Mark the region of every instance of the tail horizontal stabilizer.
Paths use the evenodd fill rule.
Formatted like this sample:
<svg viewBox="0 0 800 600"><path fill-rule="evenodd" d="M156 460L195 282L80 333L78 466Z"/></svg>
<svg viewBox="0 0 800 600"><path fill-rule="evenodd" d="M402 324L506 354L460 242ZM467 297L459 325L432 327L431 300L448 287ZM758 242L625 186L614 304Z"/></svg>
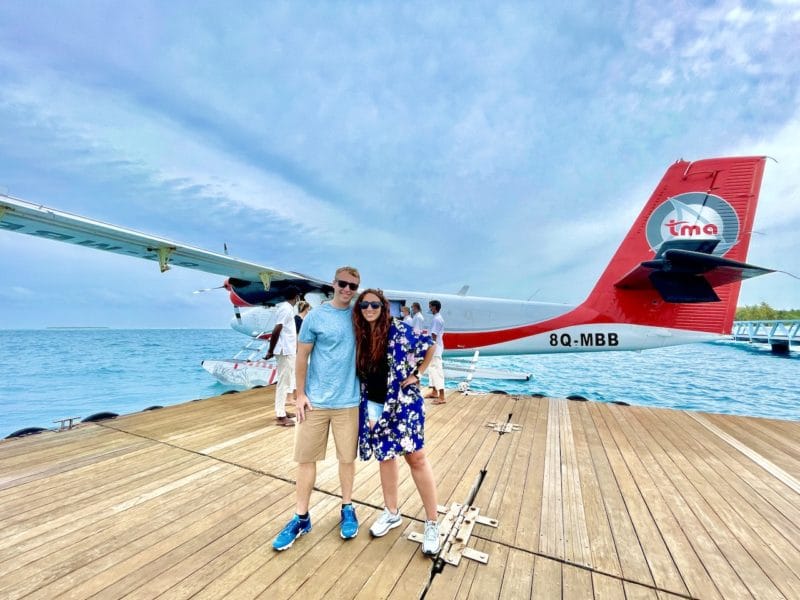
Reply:
<svg viewBox="0 0 800 600"><path fill-rule="evenodd" d="M652 260L643 262L615 284L615 287L626 289L656 289L664 300L671 303L718 302L719 298L712 288L775 272L774 270L732 260L707 253L678 249L669 249L660 256Z"/></svg>

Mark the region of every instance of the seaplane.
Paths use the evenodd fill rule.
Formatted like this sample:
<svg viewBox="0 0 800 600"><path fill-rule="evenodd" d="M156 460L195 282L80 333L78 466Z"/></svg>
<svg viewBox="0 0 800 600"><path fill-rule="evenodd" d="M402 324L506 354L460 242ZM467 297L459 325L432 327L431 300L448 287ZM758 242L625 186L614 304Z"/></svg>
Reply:
<svg viewBox="0 0 800 600"><path fill-rule="evenodd" d="M401 307L417 302L425 309L433 298L441 300L446 327L444 338L445 357L463 362L448 363L449 371L475 377L524 378L528 375L475 368L477 356L640 350L713 340L731 333L741 281L775 271L745 263L765 164L765 156L716 158L693 161L679 160L669 167L585 300L578 306L467 295L465 287L457 294L385 290L394 314L399 316ZM313 307L333 295L332 280L250 262L2 195L0 199L0 230L153 261L163 273L175 266L221 275L235 312L230 327L250 337L242 352L232 359L203 361L203 367L224 384L246 388L275 382L275 363L261 358L274 324L274 307L283 300L287 286L296 286Z"/></svg>

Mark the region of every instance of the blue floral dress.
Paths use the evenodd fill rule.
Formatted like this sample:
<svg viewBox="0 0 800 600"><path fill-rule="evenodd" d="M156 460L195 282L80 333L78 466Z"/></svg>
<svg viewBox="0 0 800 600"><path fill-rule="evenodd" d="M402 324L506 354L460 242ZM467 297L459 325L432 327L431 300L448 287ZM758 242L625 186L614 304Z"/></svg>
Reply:
<svg viewBox="0 0 800 600"><path fill-rule="evenodd" d="M400 385L412 372L423 359L427 350L432 344L431 336L423 334L415 334L411 327L393 318L390 328L387 351L389 368L387 397L382 415L371 431L368 424L366 405L366 387L362 382L359 412L359 452L362 460L367 460L374 455L379 462L419 450L424 446L424 402L418 385L411 385L402 390Z"/></svg>

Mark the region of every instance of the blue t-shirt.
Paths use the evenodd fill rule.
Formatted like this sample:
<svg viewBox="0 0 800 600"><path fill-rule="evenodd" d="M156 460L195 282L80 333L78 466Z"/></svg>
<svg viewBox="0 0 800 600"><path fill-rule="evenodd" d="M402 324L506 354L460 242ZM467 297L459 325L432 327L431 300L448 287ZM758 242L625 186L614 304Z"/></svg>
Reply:
<svg viewBox="0 0 800 600"><path fill-rule="evenodd" d="M314 343L310 356L305 385L306 395L314 408L335 409L359 406L360 396L360 384L356 375L355 362L355 338L353 329L351 308L337 309L328 302L309 312L303 322L298 338L301 343Z"/></svg>

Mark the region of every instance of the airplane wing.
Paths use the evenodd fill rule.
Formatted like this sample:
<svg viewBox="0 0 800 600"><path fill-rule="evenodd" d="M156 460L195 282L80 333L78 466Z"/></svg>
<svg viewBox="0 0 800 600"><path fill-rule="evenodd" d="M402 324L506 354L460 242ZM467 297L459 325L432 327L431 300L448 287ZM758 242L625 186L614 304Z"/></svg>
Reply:
<svg viewBox="0 0 800 600"><path fill-rule="evenodd" d="M328 294L333 291L330 283L298 273L280 270L182 244L176 242L67 213L0 194L0 229L68 243L93 249L146 259L157 262L162 273L174 265L229 277L228 287L249 289L253 297L258 296L257 303L273 303L283 299L281 290L290 285L296 286L304 293L316 291Z"/></svg>

